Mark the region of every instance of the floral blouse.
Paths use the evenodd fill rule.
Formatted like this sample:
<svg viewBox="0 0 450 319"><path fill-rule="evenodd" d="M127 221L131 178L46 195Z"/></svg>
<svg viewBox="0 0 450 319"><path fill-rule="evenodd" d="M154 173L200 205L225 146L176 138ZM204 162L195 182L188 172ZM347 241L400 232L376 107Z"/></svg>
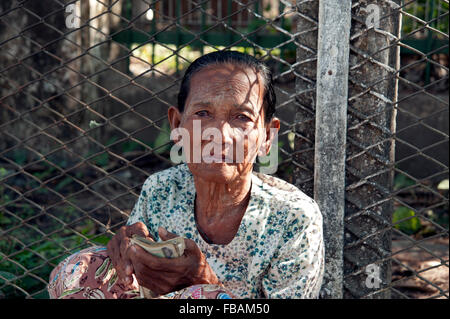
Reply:
<svg viewBox="0 0 450 319"><path fill-rule="evenodd" d="M159 241L157 229L161 226L173 233L193 240L204 254L209 264L225 287L241 298L318 298L324 271L324 250L322 224L322 215L316 202L293 185L270 175L253 172L252 177L251 195L249 203L238 230L232 241L228 245L208 244L198 232L194 218L194 203L196 191L193 176L186 163L153 174L145 181L139 198L127 221L128 226L140 221L146 225L152 237Z"/></svg>

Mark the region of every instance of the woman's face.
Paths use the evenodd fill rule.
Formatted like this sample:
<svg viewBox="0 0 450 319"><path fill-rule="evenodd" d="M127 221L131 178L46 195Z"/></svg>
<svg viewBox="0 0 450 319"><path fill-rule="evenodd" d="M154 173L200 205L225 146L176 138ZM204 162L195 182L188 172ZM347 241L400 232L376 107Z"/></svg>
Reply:
<svg viewBox="0 0 450 319"><path fill-rule="evenodd" d="M243 67L232 64L220 64L205 67L193 76L190 81L190 91L186 101L184 112L178 115L180 120L178 127L183 128L189 133L189 143L183 143L183 148L189 148L189 152L185 151L187 164L194 176L199 176L207 180L224 183L232 181L252 171L253 163L259 151L263 149L267 151L266 127L264 123L263 96L264 90L262 77L250 68ZM169 117L172 127L177 126L175 118L178 110L172 107L169 111ZM260 154L265 155L264 151Z"/></svg>

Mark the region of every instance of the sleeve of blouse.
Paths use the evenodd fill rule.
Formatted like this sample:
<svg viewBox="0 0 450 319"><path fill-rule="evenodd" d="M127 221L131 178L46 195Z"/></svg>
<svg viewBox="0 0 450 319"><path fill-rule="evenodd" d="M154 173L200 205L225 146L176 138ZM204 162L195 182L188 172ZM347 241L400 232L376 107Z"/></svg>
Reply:
<svg viewBox="0 0 450 319"><path fill-rule="evenodd" d="M267 272L262 281L262 288L265 295L268 299L283 298L288 298L313 299L318 298L324 271L324 248L323 239L322 216L318 206L315 201L311 199L307 200L304 199L296 202L295 207L291 211L293 218L290 218L288 224L282 237L278 252L274 257Z"/></svg>

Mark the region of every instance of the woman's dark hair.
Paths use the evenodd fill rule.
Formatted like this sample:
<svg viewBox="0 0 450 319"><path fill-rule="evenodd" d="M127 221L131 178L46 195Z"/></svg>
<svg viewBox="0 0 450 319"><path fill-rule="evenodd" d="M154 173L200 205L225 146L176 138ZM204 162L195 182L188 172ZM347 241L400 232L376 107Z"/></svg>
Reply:
<svg viewBox="0 0 450 319"><path fill-rule="evenodd" d="M202 56L194 61L187 69L182 80L178 97L178 111L183 112L190 89L190 80L194 74L209 65L220 64L224 64L228 63L252 68L257 73L261 73L264 83L264 87L265 91L263 101L263 107L265 111L265 123L269 123L275 113L276 96L274 91L271 72L264 62L260 61L252 56L235 51L216 51Z"/></svg>

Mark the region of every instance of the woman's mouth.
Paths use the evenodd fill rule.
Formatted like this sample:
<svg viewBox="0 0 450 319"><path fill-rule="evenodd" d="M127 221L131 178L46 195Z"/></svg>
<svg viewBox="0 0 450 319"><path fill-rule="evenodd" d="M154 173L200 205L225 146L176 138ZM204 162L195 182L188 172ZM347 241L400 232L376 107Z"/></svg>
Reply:
<svg viewBox="0 0 450 319"><path fill-rule="evenodd" d="M233 159L224 155L204 155L203 157L202 155L203 162L208 163L232 163L233 161Z"/></svg>

